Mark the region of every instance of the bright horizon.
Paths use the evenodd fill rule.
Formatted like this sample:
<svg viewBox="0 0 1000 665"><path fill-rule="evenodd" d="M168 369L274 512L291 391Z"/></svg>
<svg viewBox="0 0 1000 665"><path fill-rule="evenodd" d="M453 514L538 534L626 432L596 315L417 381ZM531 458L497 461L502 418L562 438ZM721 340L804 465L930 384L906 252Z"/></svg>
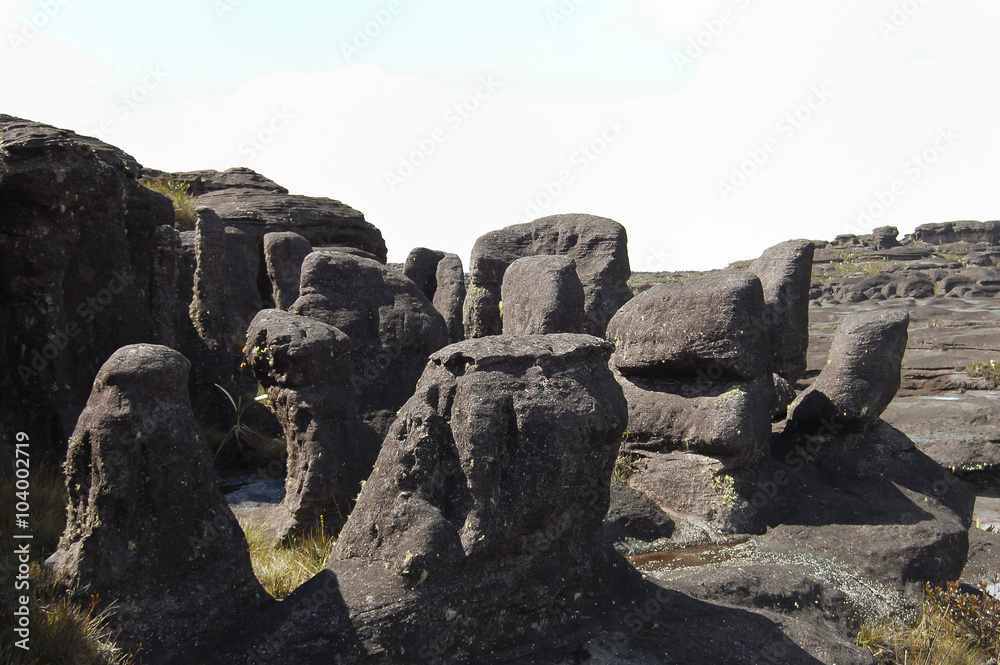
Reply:
<svg viewBox="0 0 1000 665"><path fill-rule="evenodd" d="M628 229L631 265L635 271L709 269L757 256L767 247L791 238L823 239L891 224L905 235L924 222L1000 219L994 188L1000 140L995 114L1000 76L1000 46L994 36L1000 9L988 0L962 0L949 4L912 0L849 0L833 5L774 0L724 0L692 6L669 0L514 0L501 6L443 0L365 0L346 7L305 0L278 5L257 0L179 0L168 5L110 0L0 0L0 50L5 76L2 112L100 137L154 170L181 171L247 166L298 194L332 197L360 210L383 233L391 262L401 262L415 245L458 253L467 267L474 239L492 230L550 214L581 212L613 218Z"/></svg>

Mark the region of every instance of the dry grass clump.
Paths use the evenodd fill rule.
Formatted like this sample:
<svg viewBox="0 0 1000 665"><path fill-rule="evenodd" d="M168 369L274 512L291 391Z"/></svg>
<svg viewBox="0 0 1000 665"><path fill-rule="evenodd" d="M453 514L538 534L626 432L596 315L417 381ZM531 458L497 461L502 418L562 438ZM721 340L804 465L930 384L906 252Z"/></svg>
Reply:
<svg viewBox="0 0 1000 665"><path fill-rule="evenodd" d="M168 197L173 204L175 216L175 225L182 230L194 230L196 219L196 206L188 191L190 183L183 181L170 180L142 180L141 184L151 190Z"/></svg>
<svg viewBox="0 0 1000 665"><path fill-rule="evenodd" d="M1000 366L993 359L988 362L974 363L967 365L962 368L970 377L977 378L983 378L991 382L996 386L1000 386Z"/></svg>
<svg viewBox="0 0 1000 665"><path fill-rule="evenodd" d="M862 626L857 643L871 650L880 665L995 665L1000 657L1000 600L989 595L984 584L975 592L962 589L958 582L951 582L945 588L926 586L921 617L913 626L905 626L895 623Z"/></svg>
<svg viewBox="0 0 1000 665"><path fill-rule="evenodd" d="M292 593L296 588L319 572L325 567L336 541L334 537L323 532L322 528L294 538L288 546L270 543L266 535L266 527L244 518L239 519L250 547L251 560L254 572L261 584L271 595L280 600Z"/></svg>

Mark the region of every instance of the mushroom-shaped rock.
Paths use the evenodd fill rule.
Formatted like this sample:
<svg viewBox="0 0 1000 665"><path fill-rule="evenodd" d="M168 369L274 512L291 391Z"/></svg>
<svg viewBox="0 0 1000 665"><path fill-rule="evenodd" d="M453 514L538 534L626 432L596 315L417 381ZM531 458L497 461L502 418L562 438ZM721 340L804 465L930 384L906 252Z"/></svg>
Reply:
<svg viewBox="0 0 1000 665"><path fill-rule="evenodd" d="M253 320L247 334L247 358L254 375L267 392L271 406L284 432L288 454L285 498L268 520L269 533L273 539L284 539L321 524L334 533L341 527L364 480L370 472L379 448L378 436L359 416L352 382L351 341L344 333L320 321L278 310L262 310Z"/></svg>
<svg viewBox="0 0 1000 665"><path fill-rule="evenodd" d="M360 619L355 626L363 638L389 650L423 644L446 616L452 638L441 658L457 657L471 643L482 653L560 631L605 599L621 578L632 579L619 557L601 541L602 520L609 507L608 485L626 415L625 401L606 364L612 346L603 340L585 335L558 335L482 338L451 345L432 356L414 395L404 407L385 440L379 459L337 544L328 567L336 573L346 603Z"/></svg>
<svg viewBox="0 0 1000 665"><path fill-rule="evenodd" d="M186 385L190 363L176 351L158 345L133 345L117 350L98 372L90 397L71 438L66 467L69 502L66 528L57 550L46 562L64 587L100 599L101 607L110 607L116 627L122 631L119 643L133 650L141 643L145 662L171 662L172 651L208 638L209 633L238 623L253 610L271 601L254 576L243 532L216 485L211 457L192 413Z"/></svg>
<svg viewBox="0 0 1000 665"><path fill-rule="evenodd" d="M608 335L616 345L610 364L629 404L629 421L622 448L633 456L636 469L632 484L670 511L713 523L720 529L731 533L749 527L754 513L745 496L744 476L766 455L776 397L770 366L770 328L766 320L763 292L759 279L748 271L730 270L682 283L656 285L627 303L608 324Z"/></svg>
<svg viewBox="0 0 1000 665"><path fill-rule="evenodd" d="M811 386L800 395L790 408L789 418L792 429L830 434L843 433L864 429L875 423L894 397L900 385L902 360L906 347L909 316L905 309L894 308L864 312L854 315L845 320L836 331L826 366Z"/></svg>
<svg viewBox="0 0 1000 665"><path fill-rule="evenodd" d="M350 337L354 344L352 355L354 383L359 395L358 404L363 417L383 436L399 409L411 395L429 356L447 343L447 334L443 319L412 281L374 260L335 251L315 251L303 261L299 297L290 309L292 313L315 318L339 329Z"/></svg>
<svg viewBox="0 0 1000 665"><path fill-rule="evenodd" d="M584 291L576 271L575 260L564 256L533 256L519 259L510 264L504 275L501 292L503 314L503 335L523 335L582 332L584 309Z"/></svg>

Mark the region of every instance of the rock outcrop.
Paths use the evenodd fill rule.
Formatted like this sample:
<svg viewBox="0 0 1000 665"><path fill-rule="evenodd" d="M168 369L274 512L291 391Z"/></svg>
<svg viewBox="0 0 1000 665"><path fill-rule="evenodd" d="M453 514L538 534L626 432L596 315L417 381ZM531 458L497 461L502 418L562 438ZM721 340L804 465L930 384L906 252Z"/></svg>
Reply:
<svg viewBox="0 0 1000 665"><path fill-rule="evenodd" d="M340 202L326 198L291 195L286 188L249 169L240 167L220 172L211 170L171 173L147 170L143 173L147 178L163 180L170 179L189 183L189 192L196 206L205 206L214 209L226 226L240 229L254 237L258 246L267 232L291 231L302 235L314 246L339 245L359 248L376 256L384 263L386 259L386 247L380 231L366 220L363 214Z"/></svg>
<svg viewBox="0 0 1000 665"><path fill-rule="evenodd" d="M376 261L340 252L317 251L307 256L303 263L299 297L289 310L293 313L314 318L337 328L348 335L355 345L352 358L359 408L365 419L383 436L400 408L411 395L429 356L448 342L443 319L412 281Z"/></svg>
<svg viewBox="0 0 1000 665"><path fill-rule="evenodd" d="M900 385L900 368L907 341L908 313L901 307L857 314L847 319L838 329L833 342L828 363L812 385L799 396L790 408L790 425L796 430L812 432L830 431L831 422L847 431L864 429L876 422L895 395Z"/></svg>
<svg viewBox="0 0 1000 665"><path fill-rule="evenodd" d="M461 341L465 338L463 322L463 307L466 295L465 275L461 259L456 254L446 254L437 265L436 276L437 287L431 302L435 308L443 317L448 331L449 341L453 343Z"/></svg>
<svg viewBox="0 0 1000 665"><path fill-rule="evenodd" d="M771 370L793 384L805 371L807 363L806 358L809 342L809 296L812 279L812 263L815 246L812 242L804 240L791 240L770 248L749 266L748 270L759 277L763 288L766 307L766 318L770 328L769 336L772 344Z"/></svg>
<svg viewBox="0 0 1000 665"><path fill-rule="evenodd" d="M556 334L542 336L490 337L454 344L433 355L417 388L386 437L380 456L325 570L216 647L200 653L221 665L276 656L305 665L336 661L346 663L529 663L548 665L573 661L645 664L723 662L755 665L775 653L782 663L815 663L818 656L833 652L841 663L870 663L870 658L849 639L773 613L759 613L698 601L644 581L602 539L601 518L609 507L608 483L626 416L624 399L606 364L612 348L606 341L584 335ZM669 534L670 526L634 491L619 487L617 507L638 506L649 513L647 521L619 520L628 534Z"/></svg>
<svg viewBox="0 0 1000 665"><path fill-rule="evenodd" d="M144 663L170 663L179 649L198 644L216 632L233 626L271 601L255 578L243 532L215 484L212 461L193 416L187 391L188 361L175 351L156 345L131 345L118 350L103 366L95 379L92 394L72 436L65 470L69 504L66 529L56 553L47 562L60 584L85 596L99 598L99 608L113 607L113 624L122 631L118 643L134 651L141 642Z"/></svg>
<svg viewBox="0 0 1000 665"><path fill-rule="evenodd" d="M307 255L313 251L309 242L302 236L293 232L273 232L265 234L263 241L264 253L268 276L272 287L272 297L276 309L287 310L298 297L302 263Z"/></svg>
<svg viewBox="0 0 1000 665"><path fill-rule="evenodd" d="M923 224L917 227L913 235L915 240L935 245L940 245L958 242L977 243L986 243L992 245L1000 244L1000 221L989 221L985 222L971 221L957 221L953 222Z"/></svg>
<svg viewBox="0 0 1000 665"><path fill-rule="evenodd" d="M636 472L632 483L665 508L717 524L721 530L732 532L747 528L753 517L752 507L739 494L740 469L751 467L766 454L776 397L770 368L770 332L760 280L750 272L733 270L681 283L658 285L639 295L619 310L608 326L608 336L616 343L611 365L628 401L630 415L622 451L635 457Z"/></svg>
<svg viewBox="0 0 1000 665"><path fill-rule="evenodd" d="M174 223L170 201L139 184L140 167L133 158L109 144L59 128L0 114L0 304L5 339L0 356L0 371L11 383L0 399L0 433L6 439L17 431L30 431L37 461L48 460L55 467L63 457L65 443L89 395L92 382L103 362L119 347L131 343L156 341L156 330L149 303L156 232L161 225Z"/></svg>
<svg viewBox="0 0 1000 665"><path fill-rule="evenodd" d="M413 249L407 257L403 269L404 275L411 279L434 306L444 319L448 332L450 342L454 343L464 339L464 329L462 323L462 309L466 294L464 270L461 260L457 255L430 249L419 247Z"/></svg>
<svg viewBox="0 0 1000 665"><path fill-rule="evenodd" d="M247 334L247 360L255 376L267 392L271 406L284 432L288 453L285 497L268 520L268 531L273 539L282 540L322 525L335 534L345 521L362 483L370 472L379 448L378 436L361 420L356 406L350 352L353 343L344 333L320 321L277 310L263 310L253 320Z"/></svg>
<svg viewBox="0 0 1000 665"><path fill-rule="evenodd" d="M560 333L582 333L584 313L584 291L576 271L574 260L564 256L533 256L519 259L510 264L503 277L501 292L503 335L526 335Z"/></svg>
<svg viewBox="0 0 1000 665"><path fill-rule="evenodd" d="M520 257L541 255L563 255L575 260L577 273L585 291L584 332L602 337L608 322L614 314L632 295L626 283L631 274L628 261L626 232L623 226L609 219L584 214L567 214L544 217L529 223L516 225L486 234L476 241L470 263L471 285L465 302L464 321L466 336L471 338L502 333L502 325L499 307L503 276L508 266Z"/></svg>

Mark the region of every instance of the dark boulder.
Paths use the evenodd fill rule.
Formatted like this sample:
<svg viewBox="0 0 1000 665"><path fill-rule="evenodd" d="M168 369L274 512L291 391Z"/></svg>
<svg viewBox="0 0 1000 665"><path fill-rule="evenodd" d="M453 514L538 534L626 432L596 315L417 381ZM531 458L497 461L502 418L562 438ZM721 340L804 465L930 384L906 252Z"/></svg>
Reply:
<svg viewBox="0 0 1000 665"><path fill-rule="evenodd" d="M899 246L900 244L897 239L899 233L897 227L887 226L875 228L872 233L872 242L876 250L884 250Z"/></svg>
<svg viewBox="0 0 1000 665"><path fill-rule="evenodd" d="M432 301L437 288L436 272L438 264L445 257L445 252L422 247L418 247L411 250L404 262L403 274L414 282L420 290L428 299Z"/></svg>
<svg viewBox="0 0 1000 665"><path fill-rule="evenodd" d="M624 375L615 371L629 405L629 423L624 450L656 452L684 451L726 458L725 466L741 466L750 463L761 455L771 433L771 415L775 407L775 392L771 377L765 377L750 381L689 381Z"/></svg>
<svg viewBox="0 0 1000 665"><path fill-rule="evenodd" d="M244 534L216 485L212 461L193 416L187 391L188 361L178 353L160 345L135 345L120 349L104 364L95 380L92 393L71 438L66 467L66 481L69 498L67 526L58 549L47 562L60 584L84 597L98 597L100 609L111 607L114 626L122 631L118 643L132 651L142 643L143 662L167 664L181 647L199 643L215 632L233 626L270 601L254 575Z"/></svg>
<svg viewBox="0 0 1000 665"><path fill-rule="evenodd" d="M628 259L625 227L609 219L583 214L566 214L546 217L527 223L512 226L483 235L475 242L470 263L471 285L465 302L464 319L466 336L471 338L502 333L502 324L499 308L503 276L508 266L518 258L540 255L563 255L575 260L577 272L585 293L584 333L603 336L608 322L614 314L632 295L626 283L631 275Z"/></svg>
<svg viewBox="0 0 1000 665"><path fill-rule="evenodd" d="M761 281L748 271L729 270L684 282L659 284L641 294L619 310L607 327L607 337L615 343L614 364L623 374L717 381L745 381L769 375L769 334Z"/></svg>
<svg viewBox="0 0 1000 665"><path fill-rule="evenodd" d="M817 432L830 429L829 423L836 422L842 432L847 432L865 428L875 423L893 398L900 386L901 364L906 347L909 316L905 309L896 308L865 312L853 315L844 321L837 330L831 347L827 364L815 381L798 397L789 410L789 422L794 429Z"/></svg>
<svg viewBox="0 0 1000 665"><path fill-rule="evenodd" d="M503 335L523 335L582 332L584 313L584 290L577 274L574 260L564 256L533 256L519 259L511 263L504 274L501 291Z"/></svg>
<svg viewBox="0 0 1000 665"><path fill-rule="evenodd" d="M773 352L771 370L793 383L806 371L806 355L809 341L808 336L809 318L808 311L809 293L812 276L812 265L815 246L812 242L804 240L791 240L767 249L762 256L751 264L747 270L759 277L763 288L766 307L766 320L769 325Z"/></svg>
<svg viewBox="0 0 1000 665"><path fill-rule="evenodd" d="M282 540L322 525L333 533L340 529L364 480L370 472L379 448L378 436L359 418L352 381L351 341L344 333L320 321L277 310L262 310L253 320L247 333L247 360L255 376L267 392L271 406L284 432L288 453L285 497L268 521L268 532L275 540Z"/></svg>
<svg viewBox="0 0 1000 665"><path fill-rule="evenodd" d="M363 416L382 436L400 408L411 395L429 356L447 343L447 334L442 317L411 280L376 261L337 251L315 251L303 261L299 297L290 309L292 313L315 318L339 329L350 337L356 347L352 353L353 379L358 392L358 404Z"/></svg>
<svg viewBox="0 0 1000 665"><path fill-rule="evenodd" d="M302 236L293 232L271 232L264 235L264 253L268 276L272 287L272 297L276 309L287 310L298 297L302 263L307 255L313 251L309 242Z"/></svg>
<svg viewBox="0 0 1000 665"><path fill-rule="evenodd" d="M188 318L187 308L181 306L179 299L181 272L181 237L177 229L171 226L163 225L158 228L155 240L150 298L151 310L158 340L168 347L175 348L179 347L181 336L187 327L182 321Z"/></svg>

